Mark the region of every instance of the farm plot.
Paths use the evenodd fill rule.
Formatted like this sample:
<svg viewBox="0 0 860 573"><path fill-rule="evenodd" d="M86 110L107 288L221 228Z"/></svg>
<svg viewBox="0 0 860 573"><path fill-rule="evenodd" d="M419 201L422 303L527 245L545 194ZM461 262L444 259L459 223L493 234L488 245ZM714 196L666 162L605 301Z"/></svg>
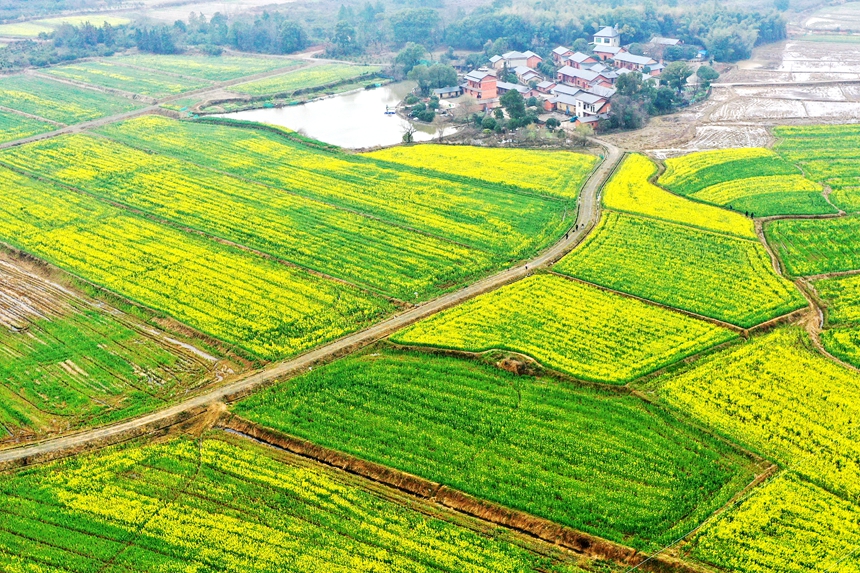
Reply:
<svg viewBox="0 0 860 573"><path fill-rule="evenodd" d="M580 571L556 550L540 544L541 554L505 530L484 528L467 519L414 500L399 499L396 492L371 490L366 482L257 445L237 437L211 433L197 442L181 437L145 446L125 447L0 476L0 568L7 571L79 572L104 571L239 571L253 573L298 571L355 572L479 572Z"/></svg>
<svg viewBox="0 0 860 573"><path fill-rule="evenodd" d="M44 73L60 78L77 81L83 83L151 97L158 97L186 92L201 88L212 84L205 80L197 80L166 75L157 71L147 71L114 64L107 60L83 62L45 69Z"/></svg>
<svg viewBox="0 0 860 573"><path fill-rule="evenodd" d="M860 545L860 508L802 479L792 472L786 472L760 488L738 507L728 512L703 530L692 543L692 557L718 566L722 570L744 573L769 573L776 571L787 573L803 573L811 571L838 571L842 573L860 573L860 557L857 550Z"/></svg>
<svg viewBox="0 0 860 573"><path fill-rule="evenodd" d="M212 81L226 81L278 69L294 67L301 65L301 61L276 58L245 57L237 56L199 56L136 54L117 58L109 61L116 64L127 64L180 75L194 77Z"/></svg>
<svg viewBox="0 0 860 573"><path fill-rule="evenodd" d="M228 89L232 92L246 95L257 96L287 94L291 94L301 90L311 90L376 74L382 69L378 66L360 66L344 64L322 64L282 75L241 84Z"/></svg>
<svg viewBox="0 0 860 573"><path fill-rule="evenodd" d="M666 171L660 178L659 183L679 195L694 195L714 185L754 177L796 175L801 175L801 170L781 158L772 150L761 148L741 148L706 151L666 160Z"/></svg>
<svg viewBox="0 0 860 573"><path fill-rule="evenodd" d="M521 260L559 237L567 227L565 212L574 206L570 202L535 196L532 192L489 183L448 179L441 174L431 177L387 165L366 157L323 151L291 140L288 135L240 127L176 121L156 116L148 116L105 127L99 131L122 142L207 166L341 208L378 218L385 222L486 251L504 262Z"/></svg>
<svg viewBox="0 0 860 573"><path fill-rule="evenodd" d="M72 124L97 119L102 117L132 111L142 106L128 99L41 78L19 74L0 79L0 105L15 110L65 124Z"/></svg>
<svg viewBox="0 0 860 573"><path fill-rule="evenodd" d="M774 148L787 160L800 164L809 178L822 182L832 188L831 200L839 207L847 211L860 211L860 125L823 125L821 126L793 126L775 128L774 133L780 140Z"/></svg>
<svg viewBox="0 0 860 573"><path fill-rule="evenodd" d="M743 344L699 360L679 373L666 375L653 382L665 402L791 469L812 482L856 504L860 499L860 444L857 440L857 421L860 417L860 380L855 373L829 360L815 350L804 331L798 327L785 327L757 337Z"/></svg>
<svg viewBox="0 0 860 573"><path fill-rule="evenodd" d="M763 156L757 155L762 150L725 150L720 152L709 152L695 153L667 160L667 171L660 181L666 187L697 200L763 217L778 215L807 214L833 214L838 211L824 198L822 186L804 177L797 168L792 166L771 152ZM732 151L736 152L746 158L732 159Z"/></svg>
<svg viewBox="0 0 860 573"><path fill-rule="evenodd" d="M817 220L776 220L765 225L765 233L767 240L780 259L787 273L793 276L805 276L855 270L860 270L860 216Z"/></svg>
<svg viewBox="0 0 860 573"><path fill-rule="evenodd" d="M616 211L640 215L683 224L698 228L752 239L756 237L753 222L742 215L726 210L700 204L672 194L650 183L648 179L656 173L657 167L652 161L643 155L633 154L627 156L604 190L603 204L606 208Z"/></svg>
<svg viewBox="0 0 860 573"><path fill-rule="evenodd" d="M744 98L730 101L723 104L711 113L710 120L717 122L737 122L771 120L801 119L807 117L807 111L802 101L788 99ZM775 77L774 81L788 81L788 77L777 80Z"/></svg>
<svg viewBox="0 0 860 573"><path fill-rule="evenodd" d="M18 114L0 110L0 143L17 140L41 133L49 132L57 128L57 125Z"/></svg>
<svg viewBox="0 0 860 573"><path fill-rule="evenodd" d="M765 249L757 242L650 219L606 211L598 226L583 244L555 265L557 271L602 286L648 299L655 302L717 319L743 327L750 327L802 307L807 303L793 284L775 274Z"/></svg>
<svg viewBox="0 0 860 573"><path fill-rule="evenodd" d="M821 335L822 342L828 351L839 358L860 368L860 275L850 275L815 281L814 287L826 306L826 324L827 328Z"/></svg>
<svg viewBox="0 0 860 573"><path fill-rule="evenodd" d="M393 341L405 344L453 348L476 352L501 348L527 354L547 366L587 380L615 383L623 383L702 350L737 337L732 331L670 311L554 275L539 274L509 285L438 314L392 336Z"/></svg>
<svg viewBox="0 0 860 573"><path fill-rule="evenodd" d="M750 477L746 461L725 444L667 415L664 411L628 394L573 385L551 379L515 375L482 363L433 354L393 350L382 346L332 363L254 395L234 406L236 414L313 442L418 475L516 509L520 509L605 538L650 551L685 532L732 496Z"/></svg>
<svg viewBox="0 0 860 573"><path fill-rule="evenodd" d="M401 299L425 298L493 268L496 258L483 251L395 226L320 202L233 177L184 161L145 152L102 138L74 134L8 150L0 156L2 161L96 195L261 251L271 255Z"/></svg>
<svg viewBox="0 0 860 573"><path fill-rule="evenodd" d="M167 336L151 327L44 278L38 272L0 251L0 382L0 431L0 440L73 428L83 425L110 421L147 411L165 403L181 392L210 381L215 359L202 359L201 355L168 343Z"/></svg>
<svg viewBox="0 0 860 573"><path fill-rule="evenodd" d="M367 154L375 159L410 166L430 174L437 172L485 180L495 184L499 183L530 190L539 194L559 197L565 199L575 199L597 161L595 156L576 153L549 151L424 144L424 145L392 147Z"/></svg>
<svg viewBox="0 0 860 573"><path fill-rule="evenodd" d="M372 323L393 309L386 301L341 284L320 278L233 247L164 226L64 188L30 180L4 168L0 172L0 238L18 248L42 258L78 276L173 317L205 333L235 345L260 358L273 359L291 355Z"/></svg>

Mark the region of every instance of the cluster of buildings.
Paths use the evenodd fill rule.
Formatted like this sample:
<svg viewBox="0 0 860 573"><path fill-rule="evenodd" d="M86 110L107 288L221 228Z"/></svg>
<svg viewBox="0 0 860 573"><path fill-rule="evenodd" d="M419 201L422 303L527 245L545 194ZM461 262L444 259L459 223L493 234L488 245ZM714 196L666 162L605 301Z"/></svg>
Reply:
<svg viewBox="0 0 860 573"><path fill-rule="evenodd" d="M616 27L605 27L594 35L592 54L585 54L560 46L550 53L557 71L555 77L549 79L536 70L544 60L532 51L521 52L513 51L491 57L489 66L467 72L462 86L437 90L439 97L454 97L463 93L477 100L485 110L499 106L499 96L511 90L518 90L525 98L536 97L546 112L556 112L576 118L576 124L593 124L608 114L611 108L611 99L616 92L614 84L621 75L637 70L647 76L658 76L666 66L649 56L631 54L621 44L621 36ZM666 38L655 38L652 42L664 45L675 45L680 41ZM517 84L506 81L512 73L517 77Z"/></svg>

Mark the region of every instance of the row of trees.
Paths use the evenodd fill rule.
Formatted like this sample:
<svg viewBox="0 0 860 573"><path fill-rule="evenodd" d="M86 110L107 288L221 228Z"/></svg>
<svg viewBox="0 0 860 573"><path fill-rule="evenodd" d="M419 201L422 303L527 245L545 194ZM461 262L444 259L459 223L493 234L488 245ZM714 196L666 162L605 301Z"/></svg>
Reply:
<svg viewBox="0 0 860 573"><path fill-rule="evenodd" d="M645 78L640 72L634 72L620 76L615 85L617 93L612 100L612 110L607 118L600 126L605 129L636 129L643 126L650 116L666 114L688 101L684 93L690 90L689 79L693 74L692 68L684 62L672 62L661 73L659 85L653 78ZM696 72L697 81L694 90L700 93L709 89L710 84L720 76L714 69L708 66L700 66Z"/></svg>

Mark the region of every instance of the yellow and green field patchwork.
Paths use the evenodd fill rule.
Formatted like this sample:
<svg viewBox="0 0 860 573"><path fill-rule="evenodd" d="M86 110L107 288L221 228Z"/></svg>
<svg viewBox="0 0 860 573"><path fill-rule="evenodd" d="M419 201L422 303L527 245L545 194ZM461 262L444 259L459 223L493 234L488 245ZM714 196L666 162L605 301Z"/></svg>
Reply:
<svg viewBox="0 0 860 573"><path fill-rule="evenodd" d="M529 355L544 365L586 380L614 383L623 383L705 349L737 337L733 331L668 310L555 275L538 274L501 288L431 317L392 336L394 342L412 345L444 347L479 352L494 349L505 349Z"/></svg>
<svg viewBox="0 0 860 573"><path fill-rule="evenodd" d="M785 126L774 129L774 135L780 139L775 148L780 155L789 161L799 164L809 178L823 183L832 188L831 200L842 209L849 212L860 212L860 125L821 125L819 126Z"/></svg>
<svg viewBox="0 0 860 573"><path fill-rule="evenodd" d="M775 274L765 249L756 241L706 231L656 220L608 211L604 214L600 222L584 243L553 267L557 271L608 288L641 297L662 304L720 320L742 327L750 327L801 308L806 304L805 299L792 283Z"/></svg>
<svg viewBox="0 0 860 573"><path fill-rule="evenodd" d="M573 202L542 197L504 185L472 180L444 178L444 174L424 175L361 156L337 152L327 152L293 141L285 134L241 127L177 121L157 116L147 116L101 128L100 132L127 144L216 169L291 193L378 219L384 222L485 251L505 262L516 261L531 255L563 234L570 221L564 217L573 207Z"/></svg>
<svg viewBox="0 0 860 573"><path fill-rule="evenodd" d="M452 285L457 285L494 267L496 258L482 250L384 223L380 220L267 186L223 174L215 170L164 155L148 153L107 139L74 134L12 149L0 155L0 161L176 223L253 248L284 260L402 299L425 298Z"/></svg>
<svg viewBox="0 0 860 573"><path fill-rule="evenodd" d="M130 111L140 108L141 104L125 98L42 78L21 74L0 78L0 106L40 117L49 120L66 124L72 124Z"/></svg>
<svg viewBox="0 0 860 573"><path fill-rule="evenodd" d="M666 403L773 460L790 468L808 480L856 504L860 501L860 444L857 440L857 421L860 417L860 376L817 353L805 332L798 327L784 327L758 336L743 344L700 359L680 373L669 374L657 379L654 385Z"/></svg>
<svg viewBox="0 0 860 573"><path fill-rule="evenodd" d="M432 172L439 172L510 185L531 190L539 194L560 197L566 199L575 199L598 159L592 155L566 152L445 145L424 144L420 145L392 147L366 154L370 157Z"/></svg>
<svg viewBox="0 0 860 573"><path fill-rule="evenodd" d="M236 414L300 438L429 479L512 508L532 513L592 534L651 551L686 533L752 479L747 459L737 454L731 446L675 419L663 410L622 391L578 386L566 381L512 374L483 362L417 351L396 350L380 345L309 372L253 395L235 406Z"/></svg>
<svg viewBox="0 0 860 573"><path fill-rule="evenodd" d="M765 226L765 234L769 243L778 256L788 274L794 276L807 276L856 270L860 270L860 216L850 216L841 218L819 219L787 219L768 222Z"/></svg>
<svg viewBox="0 0 860 573"><path fill-rule="evenodd" d="M262 573L279 571L374 572L384 571L424 573L458 571L473 573L519 572L582 573L565 554L542 545L540 553L502 528L484 528L444 510L371 489L365 481L269 449L237 437L212 433L197 441L181 437L144 446L116 448L0 476L0 509L5 527L0 528L0 567L5 571L26 571L84 573L94 571L236 571Z"/></svg>
<svg viewBox="0 0 860 573"><path fill-rule="evenodd" d="M18 438L112 421L155 409L191 389L213 379L209 375L216 358L209 359L170 343L167 335L119 311L55 284L28 270L17 261L0 252L0 370L0 431L0 442L7 437Z"/></svg>
<svg viewBox="0 0 860 573"><path fill-rule="evenodd" d="M340 284L212 240L155 223L149 219L61 187L31 180L4 168L0 170L0 240L46 260L78 276L173 317L202 332L238 346L254 356L271 359L292 355L372 323L393 310L389 302L344 284Z"/></svg>
<svg viewBox="0 0 860 573"><path fill-rule="evenodd" d="M378 66L339 64L332 64L318 65L277 76L241 84L229 88L230 92L254 96L285 94L291 94L301 90L310 90L377 74L382 68Z"/></svg>
<svg viewBox="0 0 860 573"><path fill-rule="evenodd" d="M49 132L56 129L61 126L45 121L42 121L16 113L4 111L0 110L0 143L26 138L37 134Z"/></svg>
<svg viewBox="0 0 860 573"><path fill-rule="evenodd" d="M694 540L691 553L693 557L718 566L720 570L742 573L770 573L776 571L787 573L804 573L812 571L828 571L844 573L860 573L860 507L802 479L796 473L789 471L782 474L753 492L745 501L719 518L715 523L707 526Z"/></svg>
<svg viewBox="0 0 860 573"><path fill-rule="evenodd" d="M44 72L55 77L151 97L158 97L183 93L211 85L209 81L201 79L193 79L174 76L168 76L155 70L148 71L115 64L108 60L95 60L48 68Z"/></svg>
<svg viewBox="0 0 860 573"><path fill-rule="evenodd" d="M821 340L828 352L841 359L860 368L860 274L855 274L819 280L812 283L824 305L826 316L826 328L821 334Z"/></svg>
<svg viewBox="0 0 860 573"><path fill-rule="evenodd" d="M800 170L776 155L773 151L760 148L743 148L700 152L666 160L667 169L658 182L672 191L705 202L761 217L780 215L801 215L830 214L838 212L824 197L822 186L804 177Z"/></svg>
<svg viewBox="0 0 860 573"><path fill-rule="evenodd" d="M631 154L626 157L604 189L603 204L608 209L682 224L706 230L752 239L756 238L753 221L735 212L695 202L668 192L652 184L649 180L657 171L657 166L648 158L639 154Z"/></svg>
<svg viewBox="0 0 860 573"><path fill-rule="evenodd" d="M136 54L116 58L107 61L117 64L125 64L213 81L226 81L279 69L300 66L302 61L277 58L246 56L203 56Z"/></svg>

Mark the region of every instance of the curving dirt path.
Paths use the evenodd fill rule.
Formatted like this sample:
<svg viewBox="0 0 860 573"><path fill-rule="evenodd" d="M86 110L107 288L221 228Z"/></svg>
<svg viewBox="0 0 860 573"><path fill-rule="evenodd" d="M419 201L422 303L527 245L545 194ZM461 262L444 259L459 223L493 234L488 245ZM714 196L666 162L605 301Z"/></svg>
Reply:
<svg viewBox="0 0 860 573"><path fill-rule="evenodd" d="M81 432L21 447L0 451L0 464L31 458L77 448L93 442L101 442L172 419L181 414L248 393L258 387L309 368L318 362L330 359L365 346L413 323L484 293L525 277L534 269L550 265L568 253L582 241L596 224L600 214L600 190L618 165L623 154L622 150L612 144L594 140L605 149L605 158L588 179L580 194L575 225L567 236L531 260L487 278L455 292L447 294L400 313L366 329L349 335L289 360L273 364L264 369L250 373L240 379L161 410L125 422Z"/></svg>

